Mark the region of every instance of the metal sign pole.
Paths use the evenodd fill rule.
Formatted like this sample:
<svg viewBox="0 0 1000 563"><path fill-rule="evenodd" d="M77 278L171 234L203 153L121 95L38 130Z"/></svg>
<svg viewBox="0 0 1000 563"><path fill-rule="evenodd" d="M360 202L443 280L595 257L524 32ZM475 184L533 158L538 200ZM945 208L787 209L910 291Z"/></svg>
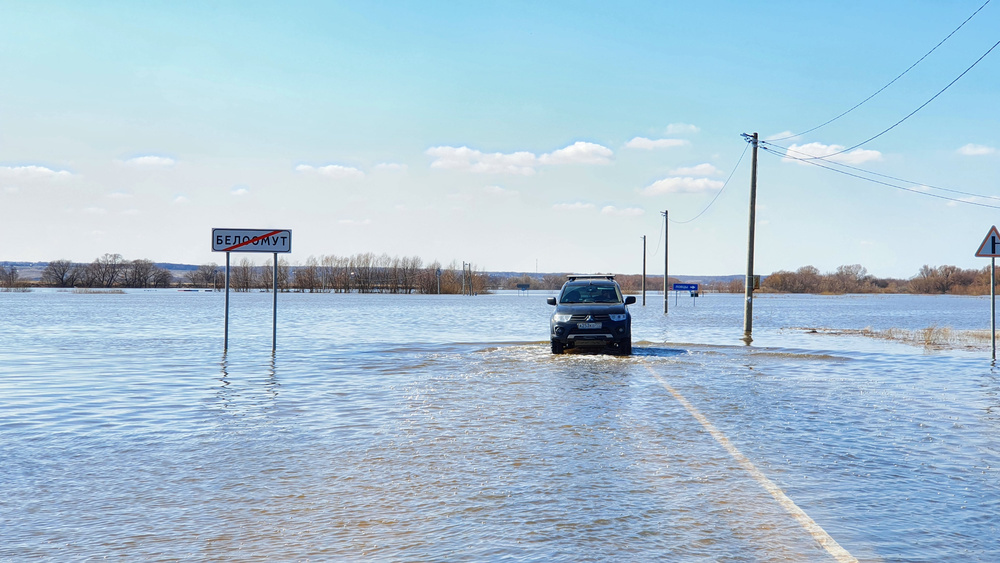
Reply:
<svg viewBox="0 0 1000 563"><path fill-rule="evenodd" d="M274 265L272 271L272 289L273 293L272 318L272 355L276 348L276 327L278 279L278 253L291 253L291 230L285 229L236 229L212 228L212 252L226 252L225 309L224 352L228 348L229 308L229 299L231 264L231 252L245 252L272 253L274 257Z"/></svg>
<svg viewBox="0 0 1000 563"><path fill-rule="evenodd" d="M273 270L273 292L272 315L272 353L274 353L276 349L276 319L277 297L278 287L277 283L278 279L278 253L273 254L274 259Z"/></svg>
<svg viewBox="0 0 1000 563"><path fill-rule="evenodd" d="M229 300L230 278L230 252L226 252L225 290L225 304L224 352L228 350L228 339L229 317Z"/></svg>
<svg viewBox="0 0 1000 563"><path fill-rule="evenodd" d="M991 257L991 274L990 278L991 282L991 331L992 353L992 359L995 364L996 358L996 294L995 289L996 285L995 274L995 257Z"/></svg>

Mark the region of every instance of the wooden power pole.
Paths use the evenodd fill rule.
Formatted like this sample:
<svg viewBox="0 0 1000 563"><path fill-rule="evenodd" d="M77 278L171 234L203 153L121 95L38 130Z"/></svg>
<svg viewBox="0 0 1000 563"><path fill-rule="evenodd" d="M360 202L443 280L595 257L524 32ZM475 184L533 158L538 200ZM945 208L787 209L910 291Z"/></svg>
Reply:
<svg viewBox="0 0 1000 563"><path fill-rule="evenodd" d="M663 310L664 314L668 314L668 242L668 228L669 224L668 219L668 211L666 210L662 212L664 219L664 269L663 302Z"/></svg>
<svg viewBox="0 0 1000 563"><path fill-rule="evenodd" d="M753 270L754 266L755 211L757 182L757 165L758 133L754 132L752 136L744 135L752 145L752 158L748 237L748 246L747 269L745 283L744 335L742 340L749 345L752 341L752 325L754 278Z"/></svg>
<svg viewBox="0 0 1000 563"><path fill-rule="evenodd" d="M641 288L642 292L642 306L646 306L646 259L647 255L646 248L646 235L642 235L643 245L643 260Z"/></svg>

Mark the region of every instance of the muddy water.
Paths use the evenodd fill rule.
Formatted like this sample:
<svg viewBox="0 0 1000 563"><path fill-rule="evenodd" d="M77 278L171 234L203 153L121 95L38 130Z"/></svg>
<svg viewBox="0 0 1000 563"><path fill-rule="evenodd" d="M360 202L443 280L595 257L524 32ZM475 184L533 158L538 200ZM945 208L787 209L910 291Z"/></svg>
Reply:
<svg viewBox="0 0 1000 563"><path fill-rule="evenodd" d="M994 561L1000 547L1000 378L983 352L926 350L902 344L808 333L792 327L865 328L988 327L989 301L976 298L864 297L774 297L757 299L754 346L743 346L741 296L681 298L664 317L661 296L650 296L647 308L634 306L635 355L625 358L585 354L550 355L545 341L549 308L541 294L467 297L320 295L280 295L277 355L270 355L270 295L234 295L229 353L222 355L222 298L218 294L166 292L95 295L37 292L0 295L0 518L4 532L0 559L178 558L256 560L695 560L718 561Z"/></svg>

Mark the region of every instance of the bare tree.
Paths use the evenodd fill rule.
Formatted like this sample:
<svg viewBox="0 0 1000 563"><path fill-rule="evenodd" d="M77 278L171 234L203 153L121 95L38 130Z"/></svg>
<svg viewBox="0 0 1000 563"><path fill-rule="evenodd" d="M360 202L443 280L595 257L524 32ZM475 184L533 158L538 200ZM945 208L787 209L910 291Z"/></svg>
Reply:
<svg viewBox="0 0 1000 563"><path fill-rule="evenodd" d="M186 276L188 283L196 287L215 288L220 274L219 266L214 263L207 263L199 266L195 271L189 272Z"/></svg>
<svg viewBox="0 0 1000 563"><path fill-rule="evenodd" d="M8 268L7 268L0 264L0 287L7 289L13 288L18 285L19 277L19 273L16 267L12 265Z"/></svg>
<svg viewBox="0 0 1000 563"><path fill-rule="evenodd" d="M296 269L294 276L294 286L296 290L304 292L306 291L311 292L318 290L320 286L320 282L319 263L315 257L311 256L307 259L305 266Z"/></svg>
<svg viewBox="0 0 1000 563"><path fill-rule="evenodd" d="M151 285L153 274L156 267L151 260L144 259L137 259L129 262L122 267L121 285L125 287L136 288L145 288Z"/></svg>
<svg viewBox="0 0 1000 563"><path fill-rule="evenodd" d="M116 254L106 253L93 261L91 265L93 284L102 287L110 288L114 286L122 276L125 262L121 254Z"/></svg>
<svg viewBox="0 0 1000 563"><path fill-rule="evenodd" d="M258 289L265 290L270 290L273 284L273 267L270 261L265 261L264 265L258 270L255 284Z"/></svg>
<svg viewBox="0 0 1000 563"><path fill-rule="evenodd" d="M291 271L289 263L284 258L280 258L278 262L277 274L278 280L278 287L280 291L289 291L291 284L293 275Z"/></svg>
<svg viewBox="0 0 1000 563"><path fill-rule="evenodd" d="M56 260L48 263L42 273L40 278L41 284L58 287L73 287L79 274L78 268L70 260Z"/></svg>
<svg viewBox="0 0 1000 563"><path fill-rule="evenodd" d="M240 292L249 292L254 284L254 267L252 262L244 256L237 265L231 268L231 274L230 285L233 290Z"/></svg>
<svg viewBox="0 0 1000 563"><path fill-rule="evenodd" d="M160 267L154 267L150 281L150 287L161 288L168 288L173 282L173 276L168 269Z"/></svg>

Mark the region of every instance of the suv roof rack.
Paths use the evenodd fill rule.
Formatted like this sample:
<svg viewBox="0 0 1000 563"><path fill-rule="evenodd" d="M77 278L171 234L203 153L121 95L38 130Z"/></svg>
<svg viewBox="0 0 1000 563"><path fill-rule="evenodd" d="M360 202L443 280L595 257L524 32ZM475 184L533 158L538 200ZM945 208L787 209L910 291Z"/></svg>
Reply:
<svg viewBox="0 0 1000 563"><path fill-rule="evenodd" d="M601 279L614 280L615 276L614 274L567 274L568 281L573 281L585 279Z"/></svg>

